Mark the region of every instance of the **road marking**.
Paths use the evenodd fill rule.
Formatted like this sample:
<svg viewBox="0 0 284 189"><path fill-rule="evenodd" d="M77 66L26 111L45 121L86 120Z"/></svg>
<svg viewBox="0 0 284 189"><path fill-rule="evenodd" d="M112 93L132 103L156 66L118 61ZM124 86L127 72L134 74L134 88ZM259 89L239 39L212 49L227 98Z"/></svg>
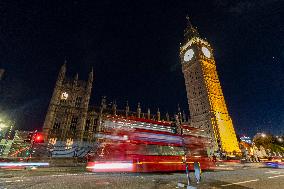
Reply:
<svg viewBox="0 0 284 189"><path fill-rule="evenodd" d="M62 174L52 175L50 176L56 177L67 176L71 176L78 175L80 174L72 174L68 173L66 174Z"/></svg>
<svg viewBox="0 0 284 189"><path fill-rule="evenodd" d="M76 176L91 175L95 175L95 173L65 173L67 174L62 174L50 175L54 177L71 176Z"/></svg>
<svg viewBox="0 0 284 189"><path fill-rule="evenodd" d="M284 175L278 175L274 176L268 177L270 179L271 178L275 178L284 176Z"/></svg>
<svg viewBox="0 0 284 189"><path fill-rule="evenodd" d="M222 185L220 185L224 187L227 186L236 185L246 183L259 181L259 179L254 179L256 180L251 180L239 182L228 184Z"/></svg>
<svg viewBox="0 0 284 189"><path fill-rule="evenodd" d="M56 177L67 176L62 174L60 175L52 175L50 176Z"/></svg>
<svg viewBox="0 0 284 189"><path fill-rule="evenodd" d="M9 180L5 181L6 183L19 182L23 182L25 180Z"/></svg>
<svg viewBox="0 0 284 189"><path fill-rule="evenodd" d="M274 171L270 170L270 171L264 173L269 174L283 174L284 172L282 171Z"/></svg>
<svg viewBox="0 0 284 189"><path fill-rule="evenodd" d="M96 173L68 173L64 174L60 174L50 175L54 177L69 176L76 176L91 175L96 175Z"/></svg>

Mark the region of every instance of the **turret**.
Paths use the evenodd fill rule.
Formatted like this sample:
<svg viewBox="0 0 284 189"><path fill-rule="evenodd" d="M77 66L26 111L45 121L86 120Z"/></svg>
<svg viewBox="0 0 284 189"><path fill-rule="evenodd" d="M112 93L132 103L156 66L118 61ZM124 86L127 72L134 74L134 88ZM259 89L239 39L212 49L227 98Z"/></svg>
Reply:
<svg viewBox="0 0 284 189"><path fill-rule="evenodd" d="M66 71L66 59L63 65L62 65L60 70L58 76L53 93L50 101L47 113L45 119L44 123L43 128L44 139L47 141L50 130L52 127L52 122L54 119L55 105L58 104L59 104L59 100L58 100L61 94L60 95L60 90L62 87L63 82L65 77Z"/></svg>
<svg viewBox="0 0 284 189"><path fill-rule="evenodd" d="M88 79L87 88L89 91L90 92L92 87L93 81L93 68L92 68L90 73L89 74Z"/></svg>
<svg viewBox="0 0 284 189"><path fill-rule="evenodd" d="M140 103L138 103L137 108L137 118L140 118L141 116L141 108Z"/></svg>
<svg viewBox="0 0 284 189"><path fill-rule="evenodd" d="M116 112L117 108L116 101L114 101L112 105L112 107L113 115L116 116Z"/></svg>
<svg viewBox="0 0 284 189"><path fill-rule="evenodd" d="M161 118L159 109L158 107L157 114L157 121L160 121Z"/></svg>
<svg viewBox="0 0 284 189"><path fill-rule="evenodd" d="M166 121L170 121L169 113L167 111L166 116Z"/></svg>
<svg viewBox="0 0 284 189"><path fill-rule="evenodd" d="M106 103L106 96L102 96L101 105L101 109L103 109L101 110L106 109L107 104Z"/></svg>
<svg viewBox="0 0 284 189"><path fill-rule="evenodd" d="M187 122L186 115L183 109L183 122Z"/></svg>
<svg viewBox="0 0 284 189"><path fill-rule="evenodd" d="M181 124L182 122L182 116L181 109L178 103L178 114L177 115L180 122Z"/></svg>
<svg viewBox="0 0 284 189"><path fill-rule="evenodd" d="M92 67L90 74L89 72L88 82L91 83L93 82L93 69Z"/></svg>
<svg viewBox="0 0 284 189"><path fill-rule="evenodd" d="M177 132L178 134L182 134L182 130L180 121L178 115L175 115L175 123L177 128Z"/></svg>
<svg viewBox="0 0 284 189"><path fill-rule="evenodd" d="M65 77L66 71L66 59L63 65L62 65L60 70L58 76L56 83L56 85L61 85Z"/></svg>
<svg viewBox="0 0 284 189"><path fill-rule="evenodd" d="M76 86L78 82L78 73L76 73L74 79L74 85Z"/></svg>
<svg viewBox="0 0 284 189"><path fill-rule="evenodd" d="M126 110L125 108L126 117L128 117L129 111L130 107L129 109L128 101L126 101Z"/></svg>

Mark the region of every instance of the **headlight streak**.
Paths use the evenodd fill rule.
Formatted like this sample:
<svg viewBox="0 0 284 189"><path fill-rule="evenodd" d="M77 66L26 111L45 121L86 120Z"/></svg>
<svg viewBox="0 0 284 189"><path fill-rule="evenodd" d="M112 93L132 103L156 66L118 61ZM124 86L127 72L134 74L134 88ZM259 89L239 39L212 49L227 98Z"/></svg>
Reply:
<svg viewBox="0 0 284 189"><path fill-rule="evenodd" d="M5 163L0 163L0 167L16 167L31 166L49 166L49 163L41 162L31 162L27 163L21 162L3 162Z"/></svg>
<svg viewBox="0 0 284 189"><path fill-rule="evenodd" d="M86 167L87 169L91 169L96 172L96 171L100 172L101 171L109 171L107 170L116 171L133 171L133 163L131 162L101 162L97 161L91 164Z"/></svg>

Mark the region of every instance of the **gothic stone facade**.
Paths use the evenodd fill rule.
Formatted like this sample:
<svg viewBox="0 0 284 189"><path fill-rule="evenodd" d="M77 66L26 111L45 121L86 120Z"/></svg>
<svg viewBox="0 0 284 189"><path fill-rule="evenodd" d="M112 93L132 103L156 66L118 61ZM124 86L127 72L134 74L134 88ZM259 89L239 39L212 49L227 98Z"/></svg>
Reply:
<svg viewBox="0 0 284 189"><path fill-rule="evenodd" d="M158 108L157 114L151 114L149 107L146 113L142 113L140 103L138 103L136 111L130 111L130 108L127 102L125 109L117 109L116 101L108 105L105 97L103 97L100 106L89 106L89 102L93 83L93 70L89 74L88 81L79 80L77 75L73 78L67 78L66 73L66 63L61 67L50 102L44 123L43 130L46 141L51 139L53 140L68 141L66 140L86 141L91 142L95 140L95 133L103 131L102 124L104 120L109 116L135 117L155 120L160 121L161 119L161 114ZM182 115L179 107L178 111L178 115L180 115L180 122L185 122L186 118L185 114ZM166 122L170 120L168 112L165 117Z"/></svg>
<svg viewBox="0 0 284 189"><path fill-rule="evenodd" d="M190 125L194 127L204 129L212 140L212 145L216 150L219 148L229 153L236 152L240 152L234 128L230 117L227 108L217 73L216 66L213 54L213 50L208 42L200 37L198 31L189 22L185 32L185 41L180 48L180 58L182 66L182 70L184 75L191 120Z"/></svg>
<svg viewBox="0 0 284 189"><path fill-rule="evenodd" d="M61 68L55 86L50 103L48 109L46 117L44 122L43 131L45 139L52 138L56 138L60 140L64 140L69 138L81 140L90 138L91 132L92 130L91 123L89 127L84 126L86 122L91 122L92 114L88 114L88 108L93 82L93 70L89 74L88 81L83 81L78 79L78 74L72 79L66 77L66 63Z"/></svg>

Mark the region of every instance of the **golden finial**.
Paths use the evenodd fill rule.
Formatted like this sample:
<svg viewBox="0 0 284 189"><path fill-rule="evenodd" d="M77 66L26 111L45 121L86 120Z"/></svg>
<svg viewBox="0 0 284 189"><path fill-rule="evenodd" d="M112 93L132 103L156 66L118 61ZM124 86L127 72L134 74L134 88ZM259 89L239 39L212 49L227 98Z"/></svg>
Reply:
<svg viewBox="0 0 284 189"><path fill-rule="evenodd" d="M189 38L193 37L194 36L199 36L199 34L196 28L194 27L193 26L188 15L186 17L187 23L187 27L185 31L185 36Z"/></svg>

